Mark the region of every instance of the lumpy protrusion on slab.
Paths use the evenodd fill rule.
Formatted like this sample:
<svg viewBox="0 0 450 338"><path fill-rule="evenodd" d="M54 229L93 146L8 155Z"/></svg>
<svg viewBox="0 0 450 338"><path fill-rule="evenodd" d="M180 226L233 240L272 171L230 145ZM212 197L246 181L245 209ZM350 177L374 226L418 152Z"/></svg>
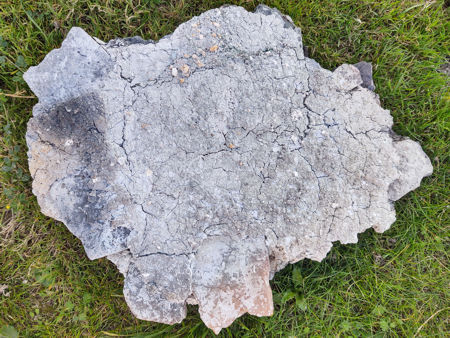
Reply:
<svg viewBox="0 0 450 338"><path fill-rule="evenodd" d="M193 270L193 297L198 300L200 316L207 326L213 329L216 334L221 328L231 325L234 319L248 312L253 315L260 316L270 316L273 312L272 294L269 282L270 265L268 251L263 237L249 241L242 241L232 237L213 237L205 239L195 255Z"/></svg>
<svg viewBox="0 0 450 338"><path fill-rule="evenodd" d="M358 234L370 228L383 232L395 221L394 201L419 186L421 179L432 172L431 162L417 143L392 132L393 121L389 111L382 108L375 93L369 64L342 65L333 71L325 70L315 61L304 56L300 29L278 11L264 6L251 13L240 7L229 6L211 10L182 24L170 35L154 43L137 37L102 42L79 28L72 28L60 48L49 53L39 65L28 70L23 76L39 99L29 123L26 137L33 189L43 213L63 222L82 242L90 259L108 257L125 277L124 296L133 314L141 319L171 324L182 321L186 314L186 304L197 304L202 321L217 333L245 313L263 317L274 313L269 280L286 265L306 258L321 261L335 242L356 243Z"/></svg>

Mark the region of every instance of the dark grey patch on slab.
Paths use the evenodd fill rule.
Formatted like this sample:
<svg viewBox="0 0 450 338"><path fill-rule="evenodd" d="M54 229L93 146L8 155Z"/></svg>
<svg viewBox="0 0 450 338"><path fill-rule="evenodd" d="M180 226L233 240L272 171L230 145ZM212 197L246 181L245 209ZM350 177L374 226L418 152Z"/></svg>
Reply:
<svg viewBox="0 0 450 338"><path fill-rule="evenodd" d="M364 61L362 61L355 64L354 65L360 72L363 83L362 82L362 87L366 88L372 91L376 90L375 89L375 86L373 80L372 64Z"/></svg>

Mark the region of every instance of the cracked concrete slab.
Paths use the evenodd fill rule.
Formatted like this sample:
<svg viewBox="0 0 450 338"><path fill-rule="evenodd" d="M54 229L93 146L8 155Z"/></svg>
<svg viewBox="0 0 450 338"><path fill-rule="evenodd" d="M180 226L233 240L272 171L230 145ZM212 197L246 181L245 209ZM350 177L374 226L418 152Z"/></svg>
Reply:
<svg viewBox="0 0 450 338"><path fill-rule="evenodd" d="M421 179L432 172L431 162L417 143L393 133L391 113L381 107L373 88L369 64L343 65L332 71L324 69L315 61L304 56L301 33L290 18L271 8L260 5L253 14L240 7L228 6L208 11L179 26L174 33L155 42L136 37L103 42L90 36L80 28L72 28L60 48L49 53L37 67L31 67L23 76L39 99L29 123L26 136L33 189L43 213L64 223L82 242L90 259L109 257L125 277L124 296L131 310L137 318L171 324L182 321L186 314L186 304L197 304L202 320L217 333L246 312L259 316L272 315L273 307L269 278L286 265L307 258L322 261L334 242L356 243L358 234L371 227L380 232L387 230L395 219L394 201L419 186Z"/></svg>

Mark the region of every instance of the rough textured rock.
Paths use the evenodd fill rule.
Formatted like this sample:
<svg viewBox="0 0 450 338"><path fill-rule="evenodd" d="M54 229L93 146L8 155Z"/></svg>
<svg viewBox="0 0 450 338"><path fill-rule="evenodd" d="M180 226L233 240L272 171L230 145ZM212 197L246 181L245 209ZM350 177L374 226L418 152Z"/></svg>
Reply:
<svg viewBox="0 0 450 338"><path fill-rule="evenodd" d="M362 82L361 86L370 90L374 91L375 87L372 76L372 64L364 61L362 61L355 64L353 65L359 70L362 81Z"/></svg>
<svg viewBox="0 0 450 338"><path fill-rule="evenodd" d="M82 242L90 259L108 257L125 276L124 296L132 311L138 318L165 323L178 323L186 316L186 303L198 304L201 317L207 326L218 332L246 312L259 316L272 315L273 309L269 279L284 266L305 258L322 261L334 242L355 243L358 234L371 227L382 233L396 220L393 202L420 185L421 178L432 173L430 161L417 143L394 134L391 129L393 121L388 111L380 107L376 94L366 88L374 83L354 66L344 64L332 72L321 68L314 60L304 57L300 30L276 10L261 5L253 14L239 7L230 6L211 10L179 26L174 33L155 43L138 38L116 39L106 43L91 37L80 28L72 28L60 48L49 53L39 66L30 68L23 77L39 99L28 126L29 165L33 180L33 189L44 214L63 222Z"/></svg>

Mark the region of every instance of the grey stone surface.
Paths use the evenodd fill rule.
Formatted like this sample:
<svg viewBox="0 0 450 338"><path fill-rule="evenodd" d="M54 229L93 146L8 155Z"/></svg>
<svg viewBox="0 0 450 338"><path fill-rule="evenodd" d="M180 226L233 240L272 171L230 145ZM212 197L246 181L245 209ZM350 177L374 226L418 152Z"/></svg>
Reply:
<svg viewBox="0 0 450 338"><path fill-rule="evenodd" d="M372 72L372 64L364 61L362 61L355 64L354 65L359 71L361 76L362 82L361 86L370 90L373 91L375 90L375 86L373 81Z"/></svg>
<svg viewBox="0 0 450 338"><path fill-rule="evenodd" d="M28 70L23 77L39 99L28 126L29 166L33 179L33 190L44 214L61 221L81 240L90 259L109 257L125 277L124 296L131 310L138 318L170 324L179 322L186 316L186 303L198 305L202 320L217 333L246 312L259 316L272 315L273 307L269 279L286 265L306 258L321 261L335 242L356 243L358 234L371 227L382 233L395 221L394 201L419 186L421 178L432 173L430 161L417 143L392 133L392 116L379 105L376 94L362 86L363 80L357 67L344 64L331 73L303 54L301 33L289 18L270 8L261 5L253 14L233 5L208 11L179 26L172 34L156 42L136 38L116 39L106 43L91 37L80 28L72 28L60 48L50 52L39 65Z"/></svg>

